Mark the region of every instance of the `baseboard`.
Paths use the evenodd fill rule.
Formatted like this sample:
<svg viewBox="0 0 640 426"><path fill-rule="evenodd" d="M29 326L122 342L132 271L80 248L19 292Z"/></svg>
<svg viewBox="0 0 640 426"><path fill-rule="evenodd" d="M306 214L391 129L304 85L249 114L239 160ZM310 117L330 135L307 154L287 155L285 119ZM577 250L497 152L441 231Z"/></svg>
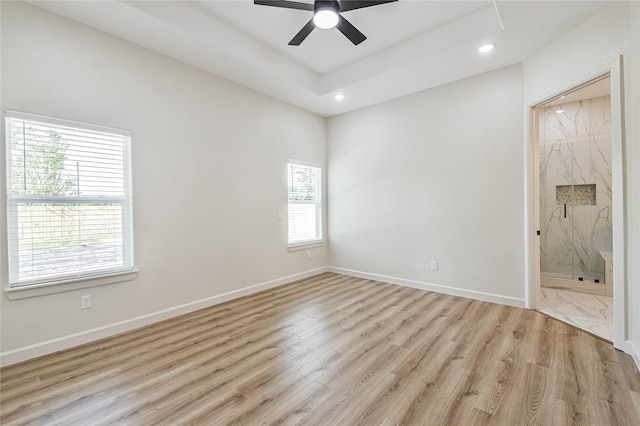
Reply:
<svg viewBox="0 0 640 426"><path fill-rule="evenodd" d="M624 348L624 352L630 354L632 357L639 371L640 369L640 348L639 348L631 341L629 340L624 343L626 343L626 347Z"/></svg>
<svg viewBox="0 0 640 426"><path fill-rule="evenodd" d="M336 267L330 267L327 269L331 272L367 279L385 282L423 290L436 292L451 295L516 307L525 308L525 300L523 299L483 292L452 287L412 280L365 272Z"/></svg>
<svg viewBox="0 0 640 426"><path fill-rule="evenodd" d="M138 317L51 340L0 353L0 366L5 366L50 354L104 338L113 336L198 310L273 288L329 271L328 266L314 269L261 283L229 292L173 307Z"/></svg>

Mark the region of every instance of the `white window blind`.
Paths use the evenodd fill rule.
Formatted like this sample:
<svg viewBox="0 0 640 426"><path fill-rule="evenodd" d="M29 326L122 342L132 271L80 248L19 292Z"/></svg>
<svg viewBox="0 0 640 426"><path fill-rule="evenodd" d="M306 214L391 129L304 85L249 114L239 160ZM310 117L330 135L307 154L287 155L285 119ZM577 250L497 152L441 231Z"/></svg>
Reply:
<svg viewBox="0 0 640 426"><path fill-rule="evenodd" d="M5 116L7 160L7 192L10 287L16 287L107 274L133 269L130 163L130 132L39 116L8 111Z"/></svg>
<svg viewBox="0 0 640 426"><path fill-rule="evenodd" d="M323 236L322 229L322 205L321 168L307 165L289 162L288 167L288 235L289 245L302 244L322 240Z"/></svg>

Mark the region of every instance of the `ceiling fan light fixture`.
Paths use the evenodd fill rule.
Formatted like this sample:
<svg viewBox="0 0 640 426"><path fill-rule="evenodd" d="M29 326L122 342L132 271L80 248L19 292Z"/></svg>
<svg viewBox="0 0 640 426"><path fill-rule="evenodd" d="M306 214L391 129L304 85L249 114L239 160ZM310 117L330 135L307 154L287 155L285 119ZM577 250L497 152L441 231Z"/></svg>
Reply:
<svg viewBox="0 0 640 426"><path fill-rule="evenodd" d="M336 1L330 1L320 0L315 2L314 7L314 14L313 21L316 27L322 29L329 29L334 28L338 24L339 18L338 11L339 7Z"/></svg>
<svg viewBox="0 0 640 426"><path fill-rule="evenodd" d="M318 11L313 18L315 26L321 29L329 29L334 28L337 24L339 19L338 15L335 11L328 9Z"/></svg>

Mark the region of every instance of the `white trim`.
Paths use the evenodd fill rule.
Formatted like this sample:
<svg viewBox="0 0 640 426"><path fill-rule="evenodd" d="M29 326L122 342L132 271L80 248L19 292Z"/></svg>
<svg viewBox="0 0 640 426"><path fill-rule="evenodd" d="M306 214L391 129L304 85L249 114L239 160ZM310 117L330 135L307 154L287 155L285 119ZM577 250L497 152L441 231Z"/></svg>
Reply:
<svg viewBox="0 0 640 426"><path fill-rule="evenodd" d="M627 288L626 263L627 255L626 248L627 230L626 217L625 182L626 176L624 164L625 160L625 144L623 127L624 119L622 68L622 56L618 56L610 69L611 114L612 170L612 205L613 261L613 343L616 348L624 350L627 337Z"/></svg>
<svg viewBox="0 0 640 426"><path fill-rule="evenodd" d="M66 119L36 114L28 113L7 109L5 112L5 117L20 120L44 122L48 124L58 125L64 127L70 127L72 128L80 126L84 129L100 133L109 133L132 138L132 130L104 126L85 122Z"/></svg>
<svg viewBox="0 0 640 426"><path fill-rule="evenodd" d="M294 164L304 166L313 167L321 169L325 168L320 164L311 162L297 160L291 159L287 159L287 164L291 163Z"/></svg>
<svg viewBox="0 0 640 426"><path fill-rule="evenodd" d="M484 292L453 287L400 278L377 274L336 267L329 267L329 272L361 278L384 282L422 290L440 293L455 296L516 307L521 308L525 307L525 299Z"/></svg>
<svg viewBox="0 0 640 426"><path fill-rule="evenodd" d="M640 370L640 348L636 347L632 341L628 339L625 343L625 345L622 349L625 353L630 354L634 361L638 369Z"/></svg>
<svg viewBox="0 0 640 426"><path fill-rule="evenodd" d="M288 252L292 252L321 247L325 245L325 240L323 239L319 239L321 240L315 240L297 243L291 244L288 245Z"/></svg>
<svg viewBox="0 0 640 426"><path fill-rule="evenodd" d="M209 307L235 299L323 273L329 271L327 266L318 268L253 285L251 286L169 308L149 314L126 320L70 335L0 353L0 366L6 366L67 349L101 339L137 329L171 318Z"/></svg>
<svg viewBox="0 0 640 426"><path fill-rule="evenodd" d="M525 172L524 181L524 215L525 269L524 281L525 305L527 309L537 309L539 301L538 295L540 286L539 277L539 253L539 236L535 234L539 227L539 207L536 194L537 182L536 176L539 172L535 165L539 162L534 158L538 153L537 129L533 128L537 125L535 105L531 105L526 109L524 119L525 127L524 168Z"/></svg>
<svg viewBox="0 0 640 426"><path fill-rule="evenodd" d="M124 271L91 276L83 276L56 281L52 281L29 285L11 287L4 290L7 297L11 300L16 300L58 293L99 286L112 284L134 280L137 277L138 269Z"/></svg>

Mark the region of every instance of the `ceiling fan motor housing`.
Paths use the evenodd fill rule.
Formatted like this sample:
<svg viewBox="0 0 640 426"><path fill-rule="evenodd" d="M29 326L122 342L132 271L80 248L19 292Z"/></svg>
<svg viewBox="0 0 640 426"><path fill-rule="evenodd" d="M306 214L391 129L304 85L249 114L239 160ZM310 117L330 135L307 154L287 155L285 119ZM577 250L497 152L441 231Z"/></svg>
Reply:
<svg viewBox="0 0 640 426"><path fill-rule="evenodd" d="M316 0L314 3L314 15L323 10L330 10L336 13L336 15L339 11L339 4L337 0Z"/></svg>

